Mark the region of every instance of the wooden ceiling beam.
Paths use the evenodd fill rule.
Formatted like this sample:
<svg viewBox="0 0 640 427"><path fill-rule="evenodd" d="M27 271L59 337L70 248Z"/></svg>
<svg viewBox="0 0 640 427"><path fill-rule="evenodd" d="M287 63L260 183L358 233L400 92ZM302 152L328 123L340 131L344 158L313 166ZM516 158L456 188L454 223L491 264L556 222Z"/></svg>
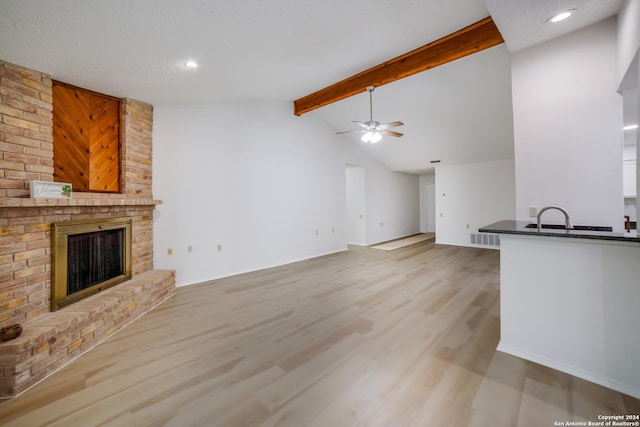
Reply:
<svg viewBox="0 0 640 427"><path fill-rule="evenodd" d="M419 48L390 60L294 101L294 114L299 116L305 113L365 91L367 86L373 86L378 87L478 52L505 42L492 19L488 17L465 28Z"/></svg>

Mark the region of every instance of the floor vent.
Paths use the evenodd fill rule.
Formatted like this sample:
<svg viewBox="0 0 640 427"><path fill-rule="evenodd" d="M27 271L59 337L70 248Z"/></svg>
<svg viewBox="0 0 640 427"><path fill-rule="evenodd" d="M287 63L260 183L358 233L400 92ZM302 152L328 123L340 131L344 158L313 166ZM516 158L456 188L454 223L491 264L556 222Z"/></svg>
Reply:
<svg viewBox="0 0 640 427"><path fill-rule="evenodd" d="M474 245L486 246L495 247L500 247L500 240L499 235L494 234L480 233L470 233L470 243Z"/></svg>

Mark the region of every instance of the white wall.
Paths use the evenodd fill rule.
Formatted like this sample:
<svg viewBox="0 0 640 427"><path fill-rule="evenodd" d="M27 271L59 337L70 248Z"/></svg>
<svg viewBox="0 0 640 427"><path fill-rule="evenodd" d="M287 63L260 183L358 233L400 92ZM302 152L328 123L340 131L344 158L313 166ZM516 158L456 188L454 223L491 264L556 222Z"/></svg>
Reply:
<svg viewBox="0 0 640 427"><path fill-rule="evenodd" d="M339 157L334 138L325 136L332 134L323 125L293 116L290 103L258 103L254 104L156 107L154 113L153 155L154 197L165 201L156 210L154 221L154 267L177 269L177 283L181 285L268 267L346 249L344 164ZM174 255L167 255L167 247L173 247ZM187 253L187 245L192 245L193 253Z"/></svg>
<svg viewBox="0 0 640 427"><path fill-rule="evenodd" d="M373 244L419 233L419 176L392 171L379 164L370 166L366 169L367 245ZM372 169L372 173L367 172Z"/></svg>
<svg viewBox="0 0 640 427"><path fill-rule="evenodd" d="M636 95L636 123L640 125L640 58L636 57L639 59L635 62L637 79L636 80L636 86L637 90L635 91ZM637 194L637 189L640 189L640 168L638 168L636 161L636 205L635 214L636 218L639 211L640 213L640 198ZM640 128L635 130L636 140L636 159L640 159ZM637 232L640 233L640 228L637 224ZM640 25L638 25L636 30L640 31Z"/></svg>
<svg viewBox="0 0 640 427"><path fill-rule="evenodd" d="M418 233L420 229L419 182L418 176L390 170L359 147L362 142L346 141L342 138L340 143L341 155L347 164L361 166L365 169L366 231L366 246L389 240ZM379 143L384 143L384 139Z"/></svg>
<svg viewBox="0 0 640 427"><path fill-rule="evenodd" d="M618 60L617 73L617 82L620 83L637 53L640 48L640 0L626 0L623 4L618 15L618 26L617 49Z"/></svg>
<svg viewBox="0 0 640 427"><path fill-rule="evenodd" d="M620 10L618 17L618 71L619 89L626 96L635 96L635 122L640 124L640 89L640 43L640 0L626 0ZM640 130L626 132L625 138L635 139L636 149L636 158L640 157ZM625 213L633 218L637 217L636 213L640 211L640 197L636 199L636 204L634 208L628 204L629 200L625 200ZM640 169L636 170L636 188L640 188ZM624 116L628 121L633 119Z"/></svg>
<svg viewBox="0 0 640 427"><path fill-rule="evenodd" d="M613 226L615 231L623 230L622 164L622 99L616 92L616 20L611 19L514 54L512 58L512 73L516 179L516 218L529 220L529 206L558 205L568 209L574 224L603 225ZM552 214L545 220L556 220Z"/></svg>
<svg viewBox="0 0 640 427"><path fill-rule="evenodd" d="M367 180L367 212L385 221L383 238L396 238L418 228L417 177L391 172L354 145L345 151L345 141L335 136L335 131L312 117L293 116L290 103L266 102L187 106L159 106L154 109L153 151L154 197L163 201L154 214L154 264L156 268L175 269L179 286L288 263L346 249L346 186L345 165L355 159L365 167ZM376 227L373 239L381 238L380 227ZM173 248L173 255L167 255L167 248Z"/></svg>
<svg viewBox="0 0 640 427"><path fill-rule="evenodd" d="M464 246L470 246L470 233L476 233L479 228L500 220L514 218L515 214L515 204L514 163L512 159L489 162L451 165L441 165L436 167L436 243Z"/></svg>

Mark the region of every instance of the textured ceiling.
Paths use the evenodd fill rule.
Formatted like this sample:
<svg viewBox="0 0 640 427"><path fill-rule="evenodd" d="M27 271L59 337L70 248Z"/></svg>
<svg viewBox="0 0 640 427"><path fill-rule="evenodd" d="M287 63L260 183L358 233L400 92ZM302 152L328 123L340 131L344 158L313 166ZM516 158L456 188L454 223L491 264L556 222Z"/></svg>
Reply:
<svg viewBox="0 0 640 427"><path fill-rule="evenodd" d="M509 48L513 52L550 40L559 36L593 24L609 17L616 15L624 0L484 0L489 12L499 28ZM559 12L575 9L573 16L562 23L551 24L546 21Z"/></svg>
<svg viewBox="0 0 640 427"><path fill-rule="evenodd" d="M0 59L51 74L52 78L119 97L129 97L160 105L277 100L291 101L439 38L492 15L507 43L449 64L382 87L374 93L374 119L381 121L404 120L403 139L387 138L367 150L394 170L414 172L431 168L430 160L439 159L445 164L513 157L509 51L532 45L613 15L621 4L621 0L393 0L233 0L1 0L0 5ZM368 120L368 97L364 93L309 113L338 130L351 129L351 120ZM580 11L563 30L553 29L541 22L559 8L576 3ZM185 67L186 60L196 60L200 66L193 71ZM360 143L355 136L344 136L346 142Z"/></svg>
<svg viewBox="0 0 640 427"><path fill-rule="evenodd" d="M392 129L406 134L401 138L388 137L376 144L368 144L364 147L376 157L382 159L391 169L420 174L433 167L430 160L441 160L442 164L474 162L513 158L513 134L510 53L503 44L481 52L378 88L373 93L373 118L381 123L399 120L404 121L404 126ZM363 93L306 114L318 117L340 131L358 128L351 120L369 121L369 99L367 93ZM347 134L339 137L358 144L359 134Z"/></svg>
<svg viewBox="0 0 640 427"><path fill-rule="evenodd" d="M481 0L435 1L404 0L400 1L376 0L238 0L234 1L210 0L1 0L0 9L0 57L8 61L51 73L54 78L119 96L138 98L156 105L229 101L253 99L293 100L489 16ZM196 60L200 66L195 70L187 70L184 64L187 59Z"/></svg>

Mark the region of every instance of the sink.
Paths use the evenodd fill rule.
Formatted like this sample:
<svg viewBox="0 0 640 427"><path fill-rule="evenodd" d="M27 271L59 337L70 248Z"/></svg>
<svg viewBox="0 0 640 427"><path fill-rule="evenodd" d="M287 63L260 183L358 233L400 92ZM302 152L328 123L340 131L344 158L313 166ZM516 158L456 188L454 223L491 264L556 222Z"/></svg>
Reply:
<svg viewBox="0 0 640 427"><path fill-rule="evenodd" d="M563 224L542 224L541 226L542 228L557 229L566 229L566 226ZM535 223L529 223L531 224L527 224L525 228L537 228L537 224Z"/></svg>
<svg viewBox="0 0 640 427"><path fill-rule="evenodd" d="M611 232L613 227L605 226L593 226L575 225L569 229L571 230L584 231L596 231ZM566 228L564 224L541 224L541 228L565 230ZM525 228L532 228L537 229L537 223L530 223L525 226Z"/></svg>

